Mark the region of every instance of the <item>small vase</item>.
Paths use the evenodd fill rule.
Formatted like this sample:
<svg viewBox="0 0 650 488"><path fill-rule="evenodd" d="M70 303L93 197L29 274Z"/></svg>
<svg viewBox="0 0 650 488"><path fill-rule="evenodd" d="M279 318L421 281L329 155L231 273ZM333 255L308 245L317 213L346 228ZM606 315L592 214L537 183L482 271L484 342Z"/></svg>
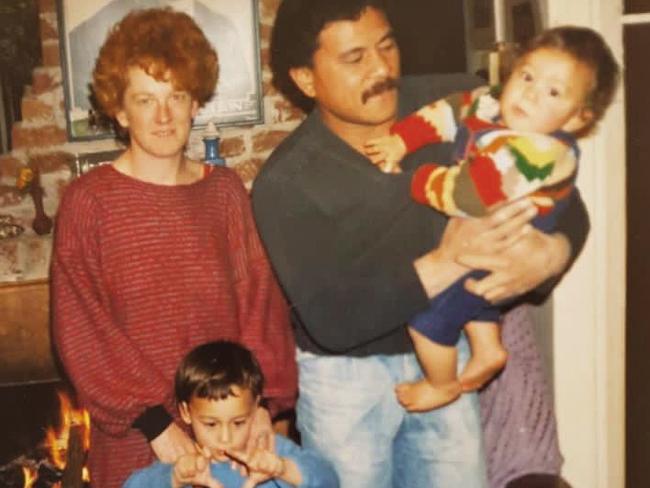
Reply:
<svg viewBox="0 0 650 488"><path fill-rule="evenodd" d="M52 219L45 213L43 202L44 191L40 182L40 171L35 168L33 179L30 185L29 192L35 205L35 218L32 224L33 230L39 235L44 235L50 233L53 225Z"/></svg>

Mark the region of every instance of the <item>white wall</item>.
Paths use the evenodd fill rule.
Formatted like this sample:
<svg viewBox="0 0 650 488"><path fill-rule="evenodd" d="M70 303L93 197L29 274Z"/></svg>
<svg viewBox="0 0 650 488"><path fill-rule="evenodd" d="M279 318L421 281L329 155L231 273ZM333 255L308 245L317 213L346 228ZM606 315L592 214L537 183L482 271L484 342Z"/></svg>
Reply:
<svg viewBox="0 0 650 488"><path fill-rule="evenodd" d="M553 344L555 396L561 448L565 457L564 475L575 488L624 488L624 362L625 314L625 165L623 95L620 90L618 98L603 122L597 135L581 143L583 153L578 184L590 213L592 228L585 250L572 270L555 292L553 307ZM590 26L603 34L619 59L622 60L621 0L547 0L549 26L573 24Z"/></svg>

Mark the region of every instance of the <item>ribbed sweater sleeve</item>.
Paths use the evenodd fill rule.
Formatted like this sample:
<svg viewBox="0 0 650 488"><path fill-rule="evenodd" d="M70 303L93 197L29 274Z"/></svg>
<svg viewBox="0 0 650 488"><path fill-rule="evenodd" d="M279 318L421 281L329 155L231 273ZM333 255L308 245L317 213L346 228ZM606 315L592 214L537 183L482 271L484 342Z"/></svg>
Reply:
<svg viewBox="0 0 650 488"><path fill-rule="evenodd" d="M257 231L252 214L250 198L242 186L233 186L230 206L227 210L228 220L228 239L238 299L239 322L246 325L242 330L241 340L255 355L265 373L265 388L264 395L268 401L268 407L272 416L293 407L297 392L297 369L293 357L295 353L295 346L292 335L287 333L290 328L288 307L276 280Z"/></svg>
<svg viewBox="0 0 650 488"><path fill-rule="evenodd" d="M108 433L119 435L128 430L147 405L161 404L169 390L169 383L147 359L129 336L114 320L110 312L111 300L107 292L99 250L102 244L98 229L103 225L99 203L92 195L76 186L65 193L58 213L52 268L52 293L54 338L60 355L82 401L89 410L93 421ZM155 331L151 331L151 339L155 339Z"/></svg>

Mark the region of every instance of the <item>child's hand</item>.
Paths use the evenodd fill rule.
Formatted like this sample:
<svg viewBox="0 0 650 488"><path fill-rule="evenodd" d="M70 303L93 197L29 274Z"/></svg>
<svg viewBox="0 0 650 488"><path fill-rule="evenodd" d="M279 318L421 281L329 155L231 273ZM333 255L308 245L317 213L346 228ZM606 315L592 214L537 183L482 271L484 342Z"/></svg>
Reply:
<svg viewBox="0 0 650 488"><path fill-rule="evenodd" d="M364 152L374 165L379 166L380 170L386 173L400 173L401 169L399 163L406 154L406 146L401 137L395 134L370 140L364 145Z"/></svg>
<svg viewBox="0 0 650 488"><path fill-rule="evenodd" d="M265 449L254 449L251 453L237 452L228 452L227 455L232 458L237 460L237 462L246 466L248 477L242 488L253 488L259 484L273 478L282 478L286 470L286 463L285 459L279 456L275 452Z"/></svg>
<svg viewBox="0 0 650 488"><path fill-rule="evenodd" d="M210 456L209 452L203 451L200 453L183 455L175 462L172 477L172 486L175 488L180 488L187 485L196 485L211 488L223 488L223 485L213 478L210 471Z"/></svg>

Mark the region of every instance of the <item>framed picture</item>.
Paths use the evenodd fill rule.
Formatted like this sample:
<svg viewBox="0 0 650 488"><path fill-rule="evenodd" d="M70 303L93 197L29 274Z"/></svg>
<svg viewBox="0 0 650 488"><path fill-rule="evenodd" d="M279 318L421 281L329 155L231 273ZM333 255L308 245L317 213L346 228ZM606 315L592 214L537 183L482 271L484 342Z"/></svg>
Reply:
<svg viewBox="0 0 650 488"><path fill-rule="evenodd" d="M95 60L110 28L131 10L167 6L186 13L193 17L218 52L220 70L219 78L214 96L199 112L194 121L194 127L201 127L212 121L218 126L260 124L263 119L263 112L257 0L58 0L61 55L64 75L65 107L69 140L84 140L114 137L111 127L94 108L90 98L90 86Z"/></svg>
<svg viewBox="0 0 650 488"><path fill-rule="evenodd" d="M472 50L489 50L494 48L494 44L496 40L495 21L494 0L465 0L464 6L466 23L466 31L468 35L468 41Z"/></svg>
<svg viewBox="0 0 650 488"><path fill-rule="evenodd" d="M512 42L521 46L526 44L530 39L534 37L542 31L543 25L539 2L536 0L505 0L504 10L505 18L505 31L506 41Z"/></svg>

